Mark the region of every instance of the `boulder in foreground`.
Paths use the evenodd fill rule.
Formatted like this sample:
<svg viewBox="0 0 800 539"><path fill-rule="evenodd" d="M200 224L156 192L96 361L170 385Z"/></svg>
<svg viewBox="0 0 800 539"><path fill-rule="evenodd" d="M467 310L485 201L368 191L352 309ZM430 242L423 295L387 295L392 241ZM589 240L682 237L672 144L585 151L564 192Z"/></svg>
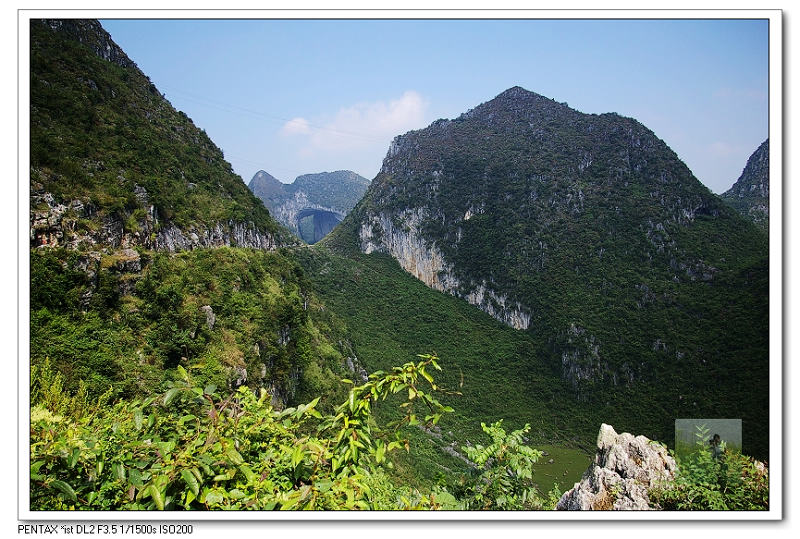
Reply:
<svg viewBox="0 0 800 539"><path fill-rule="evenodd" d="M611 425L602 424L598 435L597 444L597 452L593 462L576 485L563 495L556 506L556 510L649 510L657 508L651 506L648 494L649 489L660 482L673 480L678 466L664 446L643 436L634 436L628 433L617 434Z"/></svg>

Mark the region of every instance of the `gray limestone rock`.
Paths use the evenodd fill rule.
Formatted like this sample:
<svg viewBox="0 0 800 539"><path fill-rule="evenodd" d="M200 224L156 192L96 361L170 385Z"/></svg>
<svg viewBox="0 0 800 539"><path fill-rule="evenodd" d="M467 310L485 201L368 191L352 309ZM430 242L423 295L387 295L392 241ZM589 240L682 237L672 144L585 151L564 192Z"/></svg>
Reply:
<svg viewBox="0 0 800 539"><path fill-rule="evenodd" d="M659 482L672 480L677 470L677 465L664 446L643 436L634 436L628 433L617 434L611 425L602 424L597 440L597 451L593 462L575 486L563 495L556 506L556 510L649 510L657 508L650 505L648 490Z"/></svg>
<svg viewBox="0 0 800 539"><path fill-rule="evenodd" d="M206 323L209 330L213 330L215 324L216 318L215 314L213 311L212 307L208 305L205 305L200 308L206 315Z"/></svg>

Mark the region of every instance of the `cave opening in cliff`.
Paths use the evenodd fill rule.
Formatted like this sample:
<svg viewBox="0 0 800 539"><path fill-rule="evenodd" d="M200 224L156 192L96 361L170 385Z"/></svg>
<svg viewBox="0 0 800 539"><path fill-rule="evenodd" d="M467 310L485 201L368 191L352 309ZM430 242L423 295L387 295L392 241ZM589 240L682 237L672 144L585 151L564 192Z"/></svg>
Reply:
<svg viewBox="0 0 800 539"><path fill-rule="evenodd" d="M318 242L332 230L342 219L336 213L329 211L311 208L307 208L297 213L297 226L300 237L306 242L310 244Z"/></svg>

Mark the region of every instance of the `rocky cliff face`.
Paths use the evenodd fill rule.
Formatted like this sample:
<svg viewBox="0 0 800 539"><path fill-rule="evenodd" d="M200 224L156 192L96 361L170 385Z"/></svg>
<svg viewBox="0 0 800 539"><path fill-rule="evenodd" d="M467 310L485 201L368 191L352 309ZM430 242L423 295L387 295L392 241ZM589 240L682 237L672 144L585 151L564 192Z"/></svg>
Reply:
<svg viewBox="0 0 800 539"><path fill-rule="evenodd" d="M274 205L272 210L273 214L278 221L286 226L299 237L310 243L314 243L322 239L311 236L303 236L300 227L300 220L307 216L315 218L319 214L332 214L338 224L346 214L344 212L334 208L313 202L305 191L297 190L292 196L283 198L279 203Z"/></svg>
<svg viewBox="0 0 800 539"><path fill-rule="evenodd" d="M658 483L673 480L678 466L665 447L642 436L634 436L627 433L617 434L611 425L602 424L598 435L597 444L597 451L593 462L584 474L580 482L562 496L557 505L557 510L645 510L658 509L651 506L647 491Z"/></svg>
<svg viewBox="0 0 800 539"><path fill-rule="evenodd" d="M420 228L421 224L428 216L420 210L390 216L383 214L373 215L366 221L361 223L359 231L360 249L367 254L377 251L386 252L395 258L405 270L432 288L458 296L475 305L497 319L517 329L527 329L530 322L530 315L520 304L509 301L507 296L496 294L484 281L478 284L463 285L455 275L451 264L446 261L444 256L434 243L429 244L422 236Z"/></svg>
<svg viewBox="0 0 800 539"><path fill-rule="evenodd" d="M749 157L743 172L730 189L720 196L743 215L755 223L763 230L768 232L769 228L769 138Z"/></svg>
<svg viewBox="0 0 800 539"><path fill-rule="evenodd" d="M125 220L115 215L96 216L96 209L90 200L75 199L65 203L57 202L53 194L39 190L31 195L30 234L31 247L62 247L84 251L98 248L127 249L139 246L146 249L161 250L172 252L202 248L230 246L269 250L275 250L280 244L276 237L257 228L253 222L236 222L232 220L216 223L212 226L190 225L183 229L172 223L160 221L155 207L149 204L145 213L137 220Z"/></svg>

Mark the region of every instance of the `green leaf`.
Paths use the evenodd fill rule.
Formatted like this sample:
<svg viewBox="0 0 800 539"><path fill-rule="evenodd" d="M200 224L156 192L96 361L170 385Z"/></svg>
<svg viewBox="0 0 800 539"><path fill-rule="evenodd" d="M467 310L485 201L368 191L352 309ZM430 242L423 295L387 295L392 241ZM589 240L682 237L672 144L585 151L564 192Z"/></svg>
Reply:
<svg viewBox="0 0 800 539"><path fill-rule="evenodd" d="M206 503L208 506L221 504L224 500L224 496L220 492L214 491L207 491L204 498Z"/></svg>
<svg viewBox="0 0 800 539"><path fill-rule="evenodd" d="M132 484L138 487L142 487L143 481L140 471L135 468L131 468L129 471L129 479Z"/></svg>
<svg viewBox="0 0 800 539"><path fill-rule="evenodd" d="M196 494L190 490L191 491L186 491L185 496L185 501L184 506L187 510L188 509L190 508L190 504L196 499Z"/></svg>
<svg viewBox="0 0 800 539"><path fill-rule="evenodd" d="M172 401L181 389L177 388L171 388L165 395L164 400L164 404L165 406L169 406Z"/></svg>
<svg viewBox="0 0 800 539"><path fill-rule="evenodd" d="M375 457L376 463L380 464L383 460L384 459L385 447L383 444L379 444L377 448L375 453Z"/></svg>
<svg viewBox="0 0 800 539"><path fill-rule="evenodd" d="M71 486L67 483L63 481L59 480L55 480L50 483L50 487L54 488L59 491L66 496L73 502L77 502L77 498L76 494Z"/></svg>
<svg viewBox="0 0 800 539"><path fill-rule="evenodd" d="M74 467L78 460L80 456L80 448L76 447L75 446L72 451L67 460L69 468L74 468Z"/></svg>
<svg viewBox="0 0 800 539"><path fill-rule="evenodd" d="M243 457L236 450L233 446L229 446L225 453L234 465L241 465L244 461Z"/></svg>
<svg viewBox="0 0 800 539"><path fill-rule="evenodd" d="M194 467L189 470L194 474L198 481L202 481L202 476L199 470L195 467Z"/></svg>
<svg viewBox="0 0 800 539"><path fill-rule="evenodd" d="M125 481L125 470L124 466L120 463L113 463L112 466L112 473L115 477L121 481Z"/></svg>
<svg viewBox="0 0 800 539"><path fill-rule="evenodd" d="M134 415L134 420L136 431L141 430L143 422L143 417L142 408L141 410L140 408L135 410Z"/></svg>
<svg viewBox="0 0 800 539"><path fill-rule="evenodd" d="M189 378L187 373L184 368L180 365L178 365L176 369L180 376L187 382L189 381Z"/></svg>
<svg viewBox="0 0 800 539"><path fill-rule="evenodd" d="M316 398L306 405L306 411L307 413L311 411L318 403L320 399L320 397Z"/></svg>
<svg viewBox="0 0 800 539"><path fill-rule="evenodd" d="M164 500L163 495L159 488L157 488L155 484L151 484L148 488L149 488L149 492L151 497L155 504L158 510L164 510Z"/></svg>
<svg viewBox="0 0 800 539"><path fill-rule="evenodd" d="M420 373L427 381L433 385L434 384L433 379L434 378L423 369L420 369Z"/></svg>
<svg viewBox="0 0 800 539"><path fill-rule="evenodd" d="M292 453L291 462L293 467L297 467L297 466L303 459L303 450L302 446L297 445Z"/></svg>
<svg viewBox="0 0 800 539"><path fill-rule="evenodd" d="M199 494L199 484L197 479L192 472L187 469L183 469L181 472L181 476L183 480L186 485L195 496Z"/></svg>
<svg viewBox="0 0 800 539"><path fill-rule="evenodd" d="M239 468L245 476L247 482L252 484L256 482L257 476L248 465L244 464L239 467Z"/></svg>
<svg viewBox="0 0 800 539"><path fill-rule="evenodd" d="M329 480L320 480L313 484L317 489L318 491L322 493L326 492L330 489L333 484L333 481Z"/></svg>
<svg viewBox="0 0 800 539"><path fill-rule="evenodd" d="M209 384L204 388L203 393L207 395L211 395L216 391L217 387L217 386L213 384Z"/></svg>

